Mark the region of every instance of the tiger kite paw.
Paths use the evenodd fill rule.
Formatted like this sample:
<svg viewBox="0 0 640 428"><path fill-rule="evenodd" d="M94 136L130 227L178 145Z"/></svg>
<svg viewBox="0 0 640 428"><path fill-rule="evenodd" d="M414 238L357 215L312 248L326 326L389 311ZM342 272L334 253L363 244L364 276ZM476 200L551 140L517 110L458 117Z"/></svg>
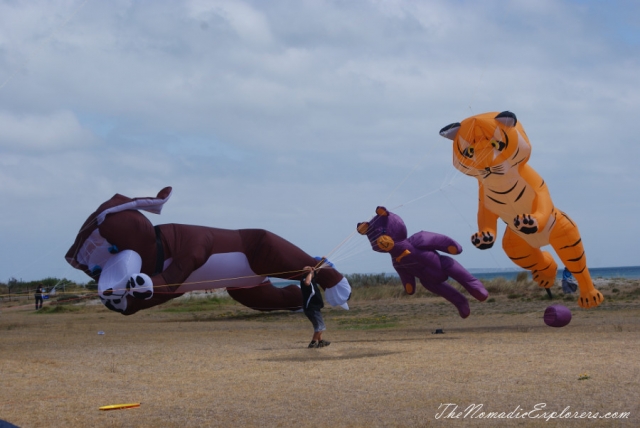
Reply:
<svg viewBox="0 0 640 428"><path fill-rule="evenodd" d="M538 223L537 219L530 214L524 214L522 215L517 215L514 221L514 225L517 230L525 234L532 234L538 232Z"/></svg>
<svg viewBox="0 0 640 428"><path fill-rule="evenodd" d="M495 242L496 237L495 234L490 231L481 231L483 232L478 232L471 236L471 243L477 248L482 250L491 248Z"/></svg>
<svg viewBox="0 0 640 428"><path fill-rule="evenodd" d="M556 276L556 269L547 269L540 271L532 271L532 277L535 282L541 287L547 289L551 288L554 285Z"/></svg>
<svg viewBox="0 0 640 428"><path fill-rule="evenodd" d="M590 308L594 308L600 305L604 300L604 298L600 292L596 289L592 289L592 290L586 293L580 292L580 296L578 302L579 307L586 309Z"/></svg>

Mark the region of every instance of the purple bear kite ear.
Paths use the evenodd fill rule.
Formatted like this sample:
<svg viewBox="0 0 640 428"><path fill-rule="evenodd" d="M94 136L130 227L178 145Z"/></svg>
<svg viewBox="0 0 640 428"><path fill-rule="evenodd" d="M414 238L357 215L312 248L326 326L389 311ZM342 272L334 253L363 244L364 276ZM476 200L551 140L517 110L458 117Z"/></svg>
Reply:
<svg viewBox="0 0 640 428"><path fill-rule="evenodd" d="M378 206L376 209L376 214L382 216L388 216L389 213L386 208L382 206Z"/></svg>
<svg viewBox="0 0 640 428"><path fill-rule="evenodd" d="M357 223L357 231L362 235L366 235L367 231L368 231L369 223L367 222Z"/></svg>

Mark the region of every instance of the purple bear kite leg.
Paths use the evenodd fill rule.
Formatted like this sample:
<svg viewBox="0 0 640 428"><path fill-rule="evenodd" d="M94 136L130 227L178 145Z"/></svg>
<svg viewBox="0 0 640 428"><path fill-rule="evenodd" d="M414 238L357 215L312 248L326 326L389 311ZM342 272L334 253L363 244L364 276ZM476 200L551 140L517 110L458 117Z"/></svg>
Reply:
<svg viewBox="0 0 640 428"><path fill-rule="evenodd" d="M383 207L377 207L375 216L370 222L358 223L357 228L359 233L367 236L375 252L385 252L391 255L394 268L400 277L406 292L411 295L416 291L416 276L426 289L444 298L457 308L461 317L466 318L471 314L467 298L448 283L447 279L452 278L463 286L476 300L483 301L487 299L488 293L481 282L470 274L465 268L452 258L438 253L438 251L456 255L462 252L462 247L454 240L444 235L422 231L407 238L407 230L403 221L399 216L388 211Z"/></svg>

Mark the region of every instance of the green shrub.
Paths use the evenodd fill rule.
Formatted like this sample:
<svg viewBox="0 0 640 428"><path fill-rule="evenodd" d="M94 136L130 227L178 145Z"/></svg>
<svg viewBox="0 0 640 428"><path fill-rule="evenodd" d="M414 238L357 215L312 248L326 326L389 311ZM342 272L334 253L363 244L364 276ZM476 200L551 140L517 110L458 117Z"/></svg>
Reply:
<svg viewBox="0 0 640 428"><path fill-rule="evenodd" d="M55 305L64 305L73 304L77 303L82 300L82 296L75 294L65 294L58 296L56 300Z"/></svg>
<svg viewBox="0 0 640 428"><path fill-rule="evenodd" d="M397 275L385 273L378 274L348 274L344 276L349 282L352 288L356 288L369 286L386 285L398 285L402 286L400 279Z"/></svg>

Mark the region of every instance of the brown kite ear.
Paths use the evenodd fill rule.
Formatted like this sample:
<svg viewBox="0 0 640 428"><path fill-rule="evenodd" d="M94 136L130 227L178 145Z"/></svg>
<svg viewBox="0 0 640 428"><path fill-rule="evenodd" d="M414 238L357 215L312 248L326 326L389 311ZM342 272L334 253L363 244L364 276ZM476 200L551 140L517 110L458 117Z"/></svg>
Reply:
<svg viewBox="0 0 640 428"><path fill-rule="evenodd" d="M166 199L170 196L171 196L172 191L172 187L168 186L158 192L156 199Z"/></svg>
<svg viewBox="0 0 640 428"><path fill-rule="evenodd" d="M357 231L362 235L366 235L367 231L368 231L369 223L367 222L357 223Z"/></svg>
<svg viewBox="0 0 640 428"><path fill-rule="evenodd" d="M379 206L376 209L376 214L382 216L388 216L389 213L385 207Z"/></svg>

